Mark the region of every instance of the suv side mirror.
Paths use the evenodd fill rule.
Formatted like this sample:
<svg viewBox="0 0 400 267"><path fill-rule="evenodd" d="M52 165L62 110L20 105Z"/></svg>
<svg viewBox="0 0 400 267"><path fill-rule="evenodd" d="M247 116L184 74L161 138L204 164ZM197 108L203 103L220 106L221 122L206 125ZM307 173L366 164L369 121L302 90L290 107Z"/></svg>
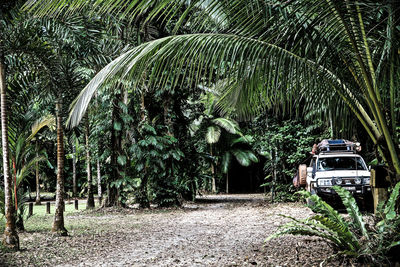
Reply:
<svg viewBox="0 0 400 267"><path fill-rule="evenodd" d="M371 171L371 165L369 165L368 168L369 171Z"/></svg>

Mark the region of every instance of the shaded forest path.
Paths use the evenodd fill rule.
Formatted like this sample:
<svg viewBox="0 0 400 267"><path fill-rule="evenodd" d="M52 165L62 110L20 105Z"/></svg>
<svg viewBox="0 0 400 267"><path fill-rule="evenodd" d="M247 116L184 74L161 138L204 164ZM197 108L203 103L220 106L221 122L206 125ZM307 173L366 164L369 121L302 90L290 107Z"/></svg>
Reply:
<svg viewBox="0 0 400 267"><path fill-rule="evenodd" d="M141 211L135 210L101 210L89 212L77 213L66 218L69 225L70 237L51 236L47 233L22 233L22 245L27 247L12 262L25 265L92 266L242 266L299 265L316 265L332 252L326 244L314 238L288 236L264 243L265 238L276 230L278 226L288 220L277 214L283 214L303 219L312 213L300 203L267 204L263 195L220 195L200 197L196 203L186 203L182 209L166 209Z"/></svg>

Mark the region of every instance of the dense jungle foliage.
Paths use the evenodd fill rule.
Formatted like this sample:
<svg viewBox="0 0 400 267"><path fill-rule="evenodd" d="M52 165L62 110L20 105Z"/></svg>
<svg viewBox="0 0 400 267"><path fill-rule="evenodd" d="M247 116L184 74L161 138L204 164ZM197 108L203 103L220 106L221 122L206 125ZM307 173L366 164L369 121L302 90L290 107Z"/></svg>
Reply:
<svg viewBox="0 0 400 267"><path fill-rule="evenodd" d="M31 192L36 192L35 203L41 202L40 191L56 193L57 205L53 231L67 234L62 221L64 197L87 197L87 208L94 208L94 194L101 200L104 207L138 204L141 208L179 206L183 200L194 200L196 195L208 192L217 193L270 192L274 201L292 201L298 198L292 183L298 164L307 162L312 145L325 138L342 138L359 141L363 147L363 156L369 162L387 166L393 186L400 178L399 143L400 89L400 29L398 1L219 1L109 1L5 0L0 5L0 54L3 176L1 180L0 208L5 220L4 233L16 244L14 224L23 228L23 203L32 198ZM15 215L13 207L19 205Z"/></svg>

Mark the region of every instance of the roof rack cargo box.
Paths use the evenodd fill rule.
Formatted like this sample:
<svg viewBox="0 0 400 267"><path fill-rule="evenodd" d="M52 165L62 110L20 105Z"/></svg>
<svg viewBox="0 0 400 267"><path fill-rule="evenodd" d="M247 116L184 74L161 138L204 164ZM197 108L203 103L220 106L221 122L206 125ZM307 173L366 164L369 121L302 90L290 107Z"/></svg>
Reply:
<svg viewBox="0 0 400 267"><path fill-rule="evenodd" d="M356 153L360 151L361 149L360 145L357 141L357 143L342 139L338 139L332 140L324 139L317 145L316 154L320 153L333 152L349 152Z"/></svg>

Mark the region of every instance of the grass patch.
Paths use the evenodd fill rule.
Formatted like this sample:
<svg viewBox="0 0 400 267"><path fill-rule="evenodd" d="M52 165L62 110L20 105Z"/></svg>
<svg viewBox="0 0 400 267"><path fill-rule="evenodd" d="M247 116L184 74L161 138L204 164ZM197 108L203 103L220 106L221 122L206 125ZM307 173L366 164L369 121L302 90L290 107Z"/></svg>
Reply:
<svg viewBox="0 0 400 267"><path fill-rule="evenodd" d="M50 208L50 210L51 214L47 214L46 211L46 203L44 202L43 201L42 205L33 205L33 216L37 215L40 216L49 216L53 217L54 216L55 208L55 202L51 203ZM64 214L74 213L80 211L85 210L86 208L86 203L80 203L78 206L78 210L75 210L75 207L73 202L70 204L67 203L69 202L65 202L65 210Z"/></svg>

